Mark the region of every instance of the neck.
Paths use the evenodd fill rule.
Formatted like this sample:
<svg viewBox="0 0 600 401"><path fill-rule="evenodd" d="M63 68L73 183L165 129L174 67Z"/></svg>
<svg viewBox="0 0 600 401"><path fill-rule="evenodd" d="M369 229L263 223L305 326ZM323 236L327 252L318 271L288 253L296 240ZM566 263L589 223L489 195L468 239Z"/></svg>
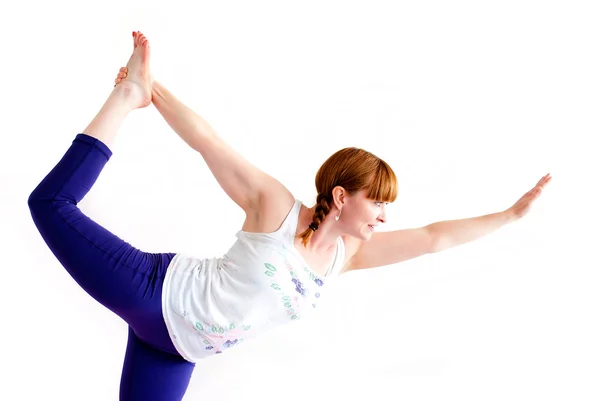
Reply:
<svg viewBox="0 0 600 401"><path fill-rule="evenodd" d="M318 229L313 233L307 246L306 249L312 252L325 252L337 246L337 238L342 235L342 233L333 213L329 213L319 225ZM312 221L312 217L314 214L316 206L309 209L305 216L303 227L307 227Z"/></svg>

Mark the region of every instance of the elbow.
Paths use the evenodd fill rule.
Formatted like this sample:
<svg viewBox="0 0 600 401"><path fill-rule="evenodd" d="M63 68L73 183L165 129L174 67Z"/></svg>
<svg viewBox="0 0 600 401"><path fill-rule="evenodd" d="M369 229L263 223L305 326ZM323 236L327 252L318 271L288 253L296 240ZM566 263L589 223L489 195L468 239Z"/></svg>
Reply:
<svg viewBox="0 0 600 401"><path fill-rule="evenodd" d="M429 253L434 254L432 253L437 253L447 249L448 245L443 236L430 227L428 227L429 235Z"/></svg>

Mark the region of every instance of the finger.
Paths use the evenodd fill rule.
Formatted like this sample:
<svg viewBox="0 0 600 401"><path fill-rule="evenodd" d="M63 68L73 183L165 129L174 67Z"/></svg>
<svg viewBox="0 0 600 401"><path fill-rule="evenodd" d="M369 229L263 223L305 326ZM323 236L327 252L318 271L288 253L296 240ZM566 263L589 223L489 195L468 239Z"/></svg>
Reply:
<svg viewBox="0 0 600 401"><path fill-rule="evenodd" d="M122 72L128 72L128 68L126 67L121 67L119 71Z"/></svg>
<svg viewBox="0 0 600 401"><path fill-rule="evenodd" d="M546 186L544 185L547 183L547 179L546 176L544 176L538 181L534 188Z"/></svg>
<svg viewBox="0 0 600 401"><path fill-rule="evenodd" d="M117 84L121 82L123 80L120 78L116 78L114 82L116 83L114 84Z"/></svg>
<svg viewBox="0 0 600 401"><path fill-rule="evenodd" d="M121 72L116 76L119 78L125 78L127 77L127 73L123 72Z"/></svg>
<svg viewBox="0 0 600 401"><path fill-rule="evenodd" d="M543 178L543 180L537 185L540 186L542 188L546 186L551 180L552 177L551 176L547 176Z"/></svg>

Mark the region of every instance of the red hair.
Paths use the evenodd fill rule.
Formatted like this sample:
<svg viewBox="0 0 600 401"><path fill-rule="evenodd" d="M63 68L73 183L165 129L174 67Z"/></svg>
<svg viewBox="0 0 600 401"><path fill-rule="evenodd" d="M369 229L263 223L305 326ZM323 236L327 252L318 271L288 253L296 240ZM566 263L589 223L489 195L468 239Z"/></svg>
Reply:
<svg viewBox="0 0 600 401"><path fill-rule="evenodd" d="M362 190L367 190L367 198L383 202L394 202L397 196L398 188L396 175L388 164L380 158L369 152L358 148L350 147L339 150L327 159L317 172L315 183L317 191L316 206L312 221L317 228L330 211L333 204L333 189L337 186L341 186L351 195ZM308 228L298 236L302 238L302 243L306 247L314 231Z"/></svg>

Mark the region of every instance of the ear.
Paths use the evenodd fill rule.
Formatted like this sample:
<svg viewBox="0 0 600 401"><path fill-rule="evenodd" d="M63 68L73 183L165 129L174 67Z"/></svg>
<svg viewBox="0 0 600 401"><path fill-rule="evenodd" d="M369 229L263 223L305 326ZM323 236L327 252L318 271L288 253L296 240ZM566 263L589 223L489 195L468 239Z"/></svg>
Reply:
<svg viewBox="0 0 600 401"><path fill-rule="evenodd" d="M337 186L332 190L333 204L338 210L341 210L346 200L347 195L348 196L347 192L344 188L340 186Z"/></svg>

